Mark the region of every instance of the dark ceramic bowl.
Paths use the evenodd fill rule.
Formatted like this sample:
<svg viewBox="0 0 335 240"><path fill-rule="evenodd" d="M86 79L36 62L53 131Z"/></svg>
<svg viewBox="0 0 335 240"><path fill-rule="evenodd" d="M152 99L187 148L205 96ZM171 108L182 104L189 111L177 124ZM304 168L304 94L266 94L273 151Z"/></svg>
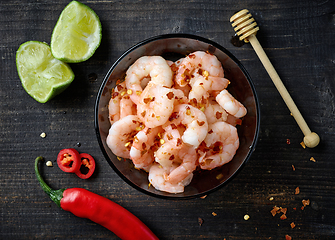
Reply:
<svg viewBox="0 0 335 240"><path fill-rule="evenodd" d="M137 44L125 52L114 64L110 69L102 83L101 87L98 93L95 108L95 127L98 140L102 151L106 159L110 165L119 176L136 189L149 195L163 198L182 199L202 196L210 193L223 186L236 175L249 158L254 150L258 136L260 115L258 102L254 86L246 70L236 58L224 48L216 43L198 36L183 34L169 34L151 38L143 41ZM110 99L111 89L115 87L116 80L124 78L127 68L142 56L148 55L159 55L164 57L165 59L174 61L190 53L198 50L207 51L215 55L222 63L225 73L225 77L231 81L231 83L228 88L230 93L237 99L244 104L248 111L247 115L244 117L242 125L237 127L240 141L240 146L231 162L213 170L209 171L205 170L196 172L192 181L185 189L184 193L172 194L156 190L151 185L149 188L148 173L134 169L131 160L121 161L111 152L106 143L106 139L109 131L110 125L108 117L108 103Z"/></svg>

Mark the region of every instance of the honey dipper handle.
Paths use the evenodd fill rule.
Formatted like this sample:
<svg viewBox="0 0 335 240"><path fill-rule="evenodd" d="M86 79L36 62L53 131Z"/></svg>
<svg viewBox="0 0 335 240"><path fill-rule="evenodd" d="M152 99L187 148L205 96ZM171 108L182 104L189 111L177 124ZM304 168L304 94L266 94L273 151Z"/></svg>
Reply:
<svg viewBox="0 0 335 240"><path fill-rule="evenodd" d="M250 36L249 35L248 39L255 51L272 80L280 94L300 128L305 136L304 140L306 147L313 147L317 146L320 140L318 135L311 131L294 102L281 80L273 66L267 56L260 44L255 35L254 34Z"/></svg>

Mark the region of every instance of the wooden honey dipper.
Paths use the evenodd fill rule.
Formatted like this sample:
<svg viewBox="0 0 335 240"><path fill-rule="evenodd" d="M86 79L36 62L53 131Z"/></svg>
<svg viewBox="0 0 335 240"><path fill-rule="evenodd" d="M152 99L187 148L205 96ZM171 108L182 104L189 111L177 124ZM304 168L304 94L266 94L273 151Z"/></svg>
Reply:
<svg viewBox="0 0 335 240"><path fill-rule="evenodd" d="M305 136L303 140L305 145L310 148L316 147L319 144L320 140L319 136L314 132L311 131L301 114L287 90L281 80L273 66L264 51L256 37L256 34L259 29L254 19L247 9L243 9L232 16L230 20L234 29L240 40L246 42L250 42L255 51L269 75L294 118Z"/></svg>

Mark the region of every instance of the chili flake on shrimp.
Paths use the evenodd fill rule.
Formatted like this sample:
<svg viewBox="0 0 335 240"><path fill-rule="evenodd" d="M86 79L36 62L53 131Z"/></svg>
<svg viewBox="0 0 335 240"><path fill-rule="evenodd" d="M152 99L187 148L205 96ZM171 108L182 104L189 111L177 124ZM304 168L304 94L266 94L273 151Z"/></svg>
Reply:
<svg viewBox="0 0 335 240"><path fill-rule="evenodd" d="M198 169L209 170L222 166L232 160L239 146L239 139L236 126L241 124L242 119L247 113L247 109L228 92L230 81L224 77L224 71L221 63L214 55L201 51L197 51L174 62L165 59L159 56L145 56L140 58L128 68L124 82L118 84L112 92L108 107L111 126L106 142L113 153L119 157L131 159L136 169L141 169L148 172L148 180L155 189L171 193L181 193L192 180L194 171Z"/></svg>

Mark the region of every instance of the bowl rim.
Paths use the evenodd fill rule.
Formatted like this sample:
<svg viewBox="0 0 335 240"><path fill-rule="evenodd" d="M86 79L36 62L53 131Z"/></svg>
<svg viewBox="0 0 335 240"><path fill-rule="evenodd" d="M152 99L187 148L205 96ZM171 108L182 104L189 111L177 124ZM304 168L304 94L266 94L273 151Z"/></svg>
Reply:
<svg viewBox="0 0 335 240"><path fill-rule="evenodd" d="M216 191L226 185L235 177L236 177L249 160L256 147L258 141L260 128L260 107L257 93L253 82L249 74L239 60L231 53L225 48L217 43L203 37L197 35L184 33L171 33L169 34L164 34L151 37L141 41L126 50L114 63L110 68L106 74L100 86L99 90L97 94L95 103L94 124L96 134L100 149L102 152L105 158L114 171L118 174L118 176L131 186L137 190L150 196L165 199L171 199L175 200L180 199L188 199L195 198L207 195ZM252 143L249 148L248 154L247 155L242 163L230 177L225 181L215 187L204 192L188 196L164 195L159 195L152 192L146 190L138 186L131 181L122 174L118 168L114 165L104 147L101 137L99 129L99 116L98 110L99 108L100 98L108 80L111 74L120 61L126 57L129 53L143 45L147 44L154 41L169 38L181 38L197 40L211 45L218 49L224 53L235 62L235 63L241 70L245 76L250 86L251 90L253 94L256 107L256 124L254 137Z"/></svg>

